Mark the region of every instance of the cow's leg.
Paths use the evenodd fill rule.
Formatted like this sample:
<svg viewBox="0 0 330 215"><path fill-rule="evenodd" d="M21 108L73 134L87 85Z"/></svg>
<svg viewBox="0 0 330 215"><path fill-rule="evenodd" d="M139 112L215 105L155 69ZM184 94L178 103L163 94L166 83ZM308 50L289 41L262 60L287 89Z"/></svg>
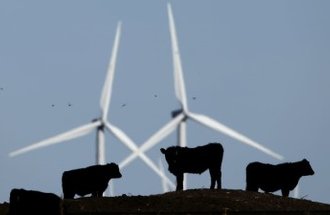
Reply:
<svg viewBox="0 0 330 215"><path fill-rule="evenodd" d="M73 193L68 193L70 194L65 194L64 197L66 199L74 199L75 194Z"/></svg>
<svg viewBox="0 0 330 215"><path fill-rule="evenodd" d="M216 184L217 184L217 188L220 189L221 189L221 171L217 171L219 170L216 168L210 168L209 173L210 171L211 182L210 189L214 189Z"/></svg>
<svg viewBox="0 0 330 215"><path fill-rule="evenodd" d="M75 193L74 192L64 191L63 195L64 193L64 199L74 199Z"/></svg>
<svg viewBox="0 0 330 215"><path fill-rule="evenodd" d="M218 173L217 180L216 178L217 183L217 187L218 189L222 189L222 184L221 180L222 178L222 174L221 169Z"/></svg>
<svg viewBox="0 0 330 215"><path fill-rule="evenodd" d="M103 192L101 191L94 191L96 192L92 192L92 197L102 197L103 196Z"/></svg>
<svg viewBox="0 0 330 215"><path fill-rule="evenodd" d="M184 175L182 172L181 174L177 174L176 176L177 184L176 191L184 190L183 189L183 185Z"/></svg>
<svg viewBox="0 0 330 215"><path fill-rule="evenodd" d="M214 189L215 188L216 178L215 172L210 169L210 173L211 181L210 189Z"/></svg>
<svg viewBox="0 0 330 215"><path fill-rule="evenodd" d="M258 192L258 188L259 189L258 185L255 184L250 181L247 181L246 184L246 191L253 191Z"/></svg>
<svg viewBox="0 0 330 215"><path fill-rule="evenodd" d="M98 191L97 193L97 197L103 197L103 191Z"/></svg>
<svg viewBox="0 0 330 215"><path fill-rule="evenodd" d="M288 197L289 195L289 189L281 189L282 195L284 197Z"/></svg>

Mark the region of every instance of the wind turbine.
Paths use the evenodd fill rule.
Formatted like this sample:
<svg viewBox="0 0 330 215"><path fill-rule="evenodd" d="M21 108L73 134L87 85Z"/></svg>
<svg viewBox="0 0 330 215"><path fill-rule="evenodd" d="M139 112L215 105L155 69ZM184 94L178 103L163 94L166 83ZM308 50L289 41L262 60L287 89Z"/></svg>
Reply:
<svg viewBox="0 0 330 215"><path fill-rule="evenodd" d="M55 144L73 139L82 136L86 135L90 133L96 129L97 133L96 150L96 164L106 164L105 153L105 140L104 133L105 128L107 129L116 137L126 145L128 146L132 144L131 140L125 133L115 126L109 123L107 120L108 113L111 95L113 78L114 74L117 55L121 31L121 23L119 22L117 26L116 34L112 51L110 62L108 66L108 70L106 79L104 84L100 102L101 113L101 117L93 120L92 122L78 127L63 133L47 139L28 146L14 151L9 154L10 158L37 149Z"/></svg>
<svg viewBox="0 0 330 215"><path fill-rule="evenodd" d="M183 74L178 43L175 26L173 15L170 3L168 3L169 31L170 30L171 41L173 61L175 93L178 100L180 102L181 108L172 112L173 119L166 124L148 139L138 150L134 152L129 156L122 162L122 166L126 165L133 161L139 154L139 153L143 153L153 147L175 130L178 127L178 142L180 146L186 146L186 120L189 119L199 123L207 127L211 128L232 138L237 140L242 143L254 148L267 154L279 160L284 160L283 156L280 155L265 147L242 134L227 126L205 115L195 113L191 112L188 108L187 99Z"/></svg>
<svg viewBox="0 0 330 215"><path fill-rule="evenodd" d="M115 71L115 67L118 49L121 31L121 24L119 21L117 28L111 57L105 82L104 84L100 101L101 117L93 120L92 122L78 127L74 129L28 146L14 151L9 154L10 158L16 156L38 149L55 144L73 139L82 136L86 135L90 133L96 129L97 133L96 148L96 164L106 164L105 151L105 138L104 133L106 129L111 133L132 151L138 150L138 148L134 142L121 130L117 127L107 121L111 96L113 79ZM174 187L174 185L166 176L162 170L158 168L156 164L152 161L143 153L139 153L139 157L165 181L169 184Z"/></svg>

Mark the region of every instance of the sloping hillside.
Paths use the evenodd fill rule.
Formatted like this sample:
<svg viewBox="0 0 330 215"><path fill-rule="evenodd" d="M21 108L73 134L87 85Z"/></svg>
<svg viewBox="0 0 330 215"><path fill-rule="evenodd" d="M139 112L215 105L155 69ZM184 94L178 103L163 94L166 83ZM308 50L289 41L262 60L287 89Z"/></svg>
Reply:
<svg viewBox="0 0 330 215"><path fill-rule="evenodd" d="M190 190L178 192L171 192L159 195L143 196L128 196L124 195L119 197L111 197L99 199L83 198L75 200L66 200L64 204L67 212L74 214L78 214L81 212L89 213L100 212L111 212L127 214L128 213L166 213L171 214L175 213L186 214L206 213L210 214L215 213L220 214L227 210L227 214L231 214L230 212L258 212L301 211L322 211L330 215L330 205L313 202L312 201L289 198L284 198L280 196L269 194L242 191L240 190L215 190L203 189L201 190Z"/></svg>
<svg viewBox="0 0 330 215"><path fill-rule="evenodd" d="M72 200L63 200L63 207L65 214L129 214L145 213L150 214L240 214L326 214L330 214L330 205L306 200L287 198L271 194L249 192L238 190L215 190L202 189L198 190L190 190L178 192L171 192L163 194L147 196L130 196L124 195L116 197L92 198L83 198ZM2 208L6 207L2 204Z"/></svg>

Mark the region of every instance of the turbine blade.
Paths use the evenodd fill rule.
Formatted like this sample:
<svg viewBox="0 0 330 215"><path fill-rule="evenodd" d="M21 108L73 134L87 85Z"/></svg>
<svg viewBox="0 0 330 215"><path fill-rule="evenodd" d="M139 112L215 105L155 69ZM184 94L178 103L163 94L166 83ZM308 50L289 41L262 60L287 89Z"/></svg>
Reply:
<svg viewBox="0 0 330 215"><path fill-rule="evenodd" d="M279 160L283 160L284 158L283 156L276 153L269 149L254 141L247 137L228 127L207 116L193 113L189 113L188 116L189 117L197 122L229 136L243 143L253 147Z"/></svg>
<svg viewBox="0 0 330 215"><path fill-rule="evenodd" d="M138 154L137 152L136 154L134 150L133 153L132 153L127 157L119 164L119 168L122 169L124 168L139 155Z"/></svg>
<svg viewBox="0 0 330 215"><path fill-rule="evenodd" d="M169 187L168 189L167 182L164 180L162 180L162 184L163 192L166 193L164 192L169 192ZM161 159L159 159L159 168L161 172L165 175L164 167Z"/></svg>
<svg viewBox="0 0 330 215"><path fill-rule="evenodd" d="M178 115L164 126L148 139L140 148L141 151L143 152L148 150L154 146L166 137L171 133L172 133L175 128L184 120L185 117L186 116L182 113Z"/></svg>
<svg viewBox="0 0 330 215"><path fill-rule="evenodd" d="M131 140L131 138L127 136L124 132L117 127L113 125L108 122L106 122L105 125L108 130L119 140L127 146L127 147L133 151L138 150L138 148L135 143Z"/></svg>
<svg viewBox="0 0 330 215"><path fill-rule="evenodd" d="M157 167L137 146L126 134L117 127L107 122L105 124L107 129L112 133L122 142L129 148L133 151L132 152L128 162L126 161L121 162L119 166L121 168L125 167L125 166L138 156L153 170L164 180L172 187L174 187L174 183L170 181L164 173L160 171Z"/></svg>
<svg viewBox="0 0 330 215"><path fill-rule="evenodd" d="M9 156L12 157L37 149L44 147L61 142L67 141L87 134L91 132L94 129L101 125L101 121L97 121L90 123L71 130L67 132L63 133L47 139L28 146L17 150L10 153Z"/></svg>
<svg viewBox="0 0 330 215"><path fill-rule="evenodd" d="M157 174L163 179L161 180L167 183L167 184L173 188L175 187L174 183L166 176L164 172L157 168L157 166L142 152L138 150L136 151L135 151L129 156L121 162L120 161L119 168L122 169L128 165L132 160L138 156Z"/></svg>
<svg viewBox="0 0 330 215"><path fill-rule="evenodd" d="M163 179L161 180L163 180L173 188L175 186L173 182L170 180L169 179L164 173L164 172L159 169L144 153L141 153L140 156L143 161L156 173Z"/></svg>
<svg viewBox="0 0 330 215"><path fill-rule="evenodd" d="M187 100L185 88L185 84L183 74L181 61L180 54L177 37L174 19L170 3L168 3L168 7L169 27L171 39L172 51L173 62L174 78L176 96L177 98L180 102L184 111L188 110L187 109Z"/></svg>
<svg viewBox="0 0 330 215"><path fill-rule="evenodd" d="M121 164L121 167L124 167L134 160L139 154L139 153L143 153L158 143L171 133L179 124L184 118L186 116L182 113L178 115L164 126L153 135L137 150L131 150L134 152L126 158Z"/></svg>
<svg viewBox="0 0 330 215"><path fill-rule="evenodd" d="M119 22L117 26L117 28L113 47L110 62L109 62L107 74L105 82L103 87L100 104L102 112L102 118L104 122L107 117L111 97L112 89L112 85L114 77L116 62L117 54L119 45L121 30L121 22Z"/></svg>

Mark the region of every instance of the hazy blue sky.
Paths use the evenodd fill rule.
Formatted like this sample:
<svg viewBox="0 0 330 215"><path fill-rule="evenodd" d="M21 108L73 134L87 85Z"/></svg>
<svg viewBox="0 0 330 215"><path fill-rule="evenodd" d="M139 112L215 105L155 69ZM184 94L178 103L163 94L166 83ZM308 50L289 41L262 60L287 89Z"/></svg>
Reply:
<svg viewBox="0 0 330 215"><path fill-rule="evenodd" d="M11 188L33 189L62 195L61 176L63 171L92 165L95 161L95 133L87 136L12 158L7 157L9 152L84 124L100 116L99 101L114 38L117 21L122 20L122 33L109 116L109 121L123 130L139 145L171 119L170 112L179 107L174 92L171 50L166 3L162 0L116 1L92 1L82 0L60 1L31 0L10 1L0 0L0 170L0 201L8 201ZM330 125L330 1L294 1L272 1L172 0L172 5L178 36L190 110L207 115L239 131L284 156L288 162L308 159L316 172L315 176L303 177L300 181L300 198L330 203L329 141ZM275 163L279 161L223 135L188 120L187 133L188 145L192 147L210 142L221 142L225 150L223 165L223 187L230 189L245 189L245 167L249 162L256 161ZM114 180L115 194L148 195L162 192L161 179L138 159L122 170L123 178ZM110 135L106 134L107 161L119 163L130 154L130 150ZM158 148L176 145L175 132L146 154L157 163L161 157L166 169L167 165ZM208 171L201 175L189 175L188 188L208 188L210 183ZM167 175L174 181L174 177L166 171Z"/></svg>

